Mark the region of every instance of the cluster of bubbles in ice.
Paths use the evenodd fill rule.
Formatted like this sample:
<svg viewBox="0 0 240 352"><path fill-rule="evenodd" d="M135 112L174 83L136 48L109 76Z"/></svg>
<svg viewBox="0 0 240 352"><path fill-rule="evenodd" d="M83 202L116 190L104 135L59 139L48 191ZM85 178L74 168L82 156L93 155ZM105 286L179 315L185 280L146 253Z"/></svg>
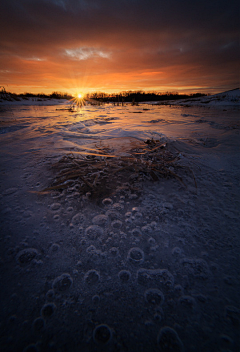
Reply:
<svg viewBox="0 0 240 352"><path fill-rule="evenodd" d="M75 306L75 314L79 315L82 309L85 315L96 314L96 318L90 318L91 326L83 336L83 340L95 350L109 351L114 350L125 351L124 345L130 339L135 340L123 329L128 329L139 320L139 332L144 337L145 331L152 328L155 336L150 346L159 351L184 351L184 345L187 340L182 338L182 328L190 329L191 322L197 326L201 319L201 308L207 300L206 296L198 292L204 284L208 285L213 276L211 269L204 254L201 258L188 256L182 245L183 241L171 246L169 238L160 225L158 209L148 211L144 206L134 206L132 199L127 203L124 196L117 201L110 198L104 198L100 207L100 213L89 206L89 211L83 211L74 212L74 207L67 207L68 221L66 235L71 237L69 253L65 253L61 241L56 241L49 246L47 260L51 275L42 305L37 316L32 320L32 331L37 336L44 335L49 326L65 319L68 307ZM42 263L43 268L46 258L39 249L30 247L19 250L16 256L16 261L21 270L31 267L38 263ZM61 219L65 205L55 202L48 206L53 219ZM239 322L239 313L235 307L227 306L225 316L232 321ZM172 204L162 202L160 214L169 214L173 208ZM25 348L25 352L36 351L40 350L36 344L30 344ZM64 259L72 255L76 264L67 264L64 271ZM115 323L125 318L125 323L120 327ZM74 320L67 323L75 329ZM133 316L128 316L131 307ZM71 245L77 250L71 252ZM56 265L61 261L60 269ZM55 269L51 271L52 262ZM133 344L129 348L135 350Z"/></svg>

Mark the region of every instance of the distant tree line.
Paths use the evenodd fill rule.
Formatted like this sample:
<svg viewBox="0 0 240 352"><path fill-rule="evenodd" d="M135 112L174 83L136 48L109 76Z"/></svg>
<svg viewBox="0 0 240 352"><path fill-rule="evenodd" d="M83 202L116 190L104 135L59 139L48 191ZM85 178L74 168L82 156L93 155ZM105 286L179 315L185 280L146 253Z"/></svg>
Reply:
<svg viewBox="0 0 240 352"><path fill-rule="evenodd" d="M72 96L67 93L58 92L54 92L50 94L40 93L37 94L33 93L21 93L17 95L20 97L34 97L39 98L56 99L72 99Z"/></svg>
<svg viewBox="0 0 240 352"><path fill-rule="evenodd" d="M187 94L180 94L176 92L167 92L163 93L157 92L145 92L141 90L137 91L122 91L124 92L110 94L102 92L98 92L86 94L85 100L101 102L107 102L120 103L129 102L133 104L136 104L140 102L155 101L173 100L189 98L195 98L199 97L206 96L206 94L199 93ZM45 99L64 99L71 100L73 97L67 93L57 92L52 92L51 94L39 93L22 93L18 94L7 92L3 86L0 86L0 98L7 99L7 98L17 100L20 98L26 99L30 98Z"/></svg>
<svg viewBox="0 0 240 352"><path fill-rule="evenodd" d="M69 100L72 99L72 95L67 94L69 93L55 92L50 93L52 94L38 93L27 93L29 92L23 93L18 93L20 94L13 93L6 91L4 86L0 86L0 98L7 98L11 99L11 98L15 100L19 100L19 98L27 99L28 98L48 99L65 99Z"/></svg>
<svg viewBox="0 0 240 352"><path fill-rule="evenodd" d="M150 101L154 101L173 100L189 98L195 98L199 97L206 96L206 94L199 93L187 94L181 94L173 92L160 93L156 92L133 91L125 91L125 92L110 94L99 92L88 94L87 93L86 99L92 99L103 102L112 102L116 103L129 102L134 103Z"/></svg>

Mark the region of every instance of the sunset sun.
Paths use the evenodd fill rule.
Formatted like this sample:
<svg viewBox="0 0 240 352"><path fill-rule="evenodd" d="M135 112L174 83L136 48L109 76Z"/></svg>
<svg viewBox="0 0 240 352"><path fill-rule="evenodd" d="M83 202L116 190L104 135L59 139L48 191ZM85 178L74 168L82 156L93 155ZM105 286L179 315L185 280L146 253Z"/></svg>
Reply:
<svg viewBox="0 0 240 352"><path fill-rule="evenodd" d="M81 107L85 105L85 96L82 92L78 92L74 94L73 97L72 101L75 105L76 103L76 106Z"/></svg>

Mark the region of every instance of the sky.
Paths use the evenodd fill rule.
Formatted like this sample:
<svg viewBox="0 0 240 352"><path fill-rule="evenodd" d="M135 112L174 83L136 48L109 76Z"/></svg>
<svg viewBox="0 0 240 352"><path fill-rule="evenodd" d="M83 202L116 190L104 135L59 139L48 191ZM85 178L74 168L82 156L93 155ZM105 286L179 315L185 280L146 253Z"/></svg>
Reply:
<svg viewBox="0 0 240 352"><path fill-rule="evenodd" d="M0 2L0 86L4 86L6 90L16 93L32 92L36 93L67 92L71 94L101 91L108 93L130 90L188 93L200 92L215 93L239 87L239 30L240 6L238 0L32 0L6 0Z"/></svg>

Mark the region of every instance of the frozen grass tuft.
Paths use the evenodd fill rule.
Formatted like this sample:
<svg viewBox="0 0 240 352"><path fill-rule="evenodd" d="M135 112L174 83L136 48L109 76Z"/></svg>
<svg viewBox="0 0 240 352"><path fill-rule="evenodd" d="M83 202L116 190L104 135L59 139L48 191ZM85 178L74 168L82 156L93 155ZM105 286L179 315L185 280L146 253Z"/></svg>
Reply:
<svg viewBox="0 0 240 352"><path fill-rule="evenodd" d="M158 140L150 139L133 146L129 151L126 156L115 155L113 150L107 146L95 145L96 148L86 152L65 155L56 163L51 166L56 176L50 186L46 188L40 193L44 193L56 190L63 190L76 185L76 180L78 185L78 192L82 195L88 194L94 199L104 198L115 193L118 187L127 183L133 191L140 192L144 181L156 182L163 178L168 179L173 178L178 180L185 186L183 179L179 174L180 170L186 169L186 167L179 165L179 153L171 151L168 147L168 143L163 143ZM188 169L188 174L192 171Z"/></svg>

